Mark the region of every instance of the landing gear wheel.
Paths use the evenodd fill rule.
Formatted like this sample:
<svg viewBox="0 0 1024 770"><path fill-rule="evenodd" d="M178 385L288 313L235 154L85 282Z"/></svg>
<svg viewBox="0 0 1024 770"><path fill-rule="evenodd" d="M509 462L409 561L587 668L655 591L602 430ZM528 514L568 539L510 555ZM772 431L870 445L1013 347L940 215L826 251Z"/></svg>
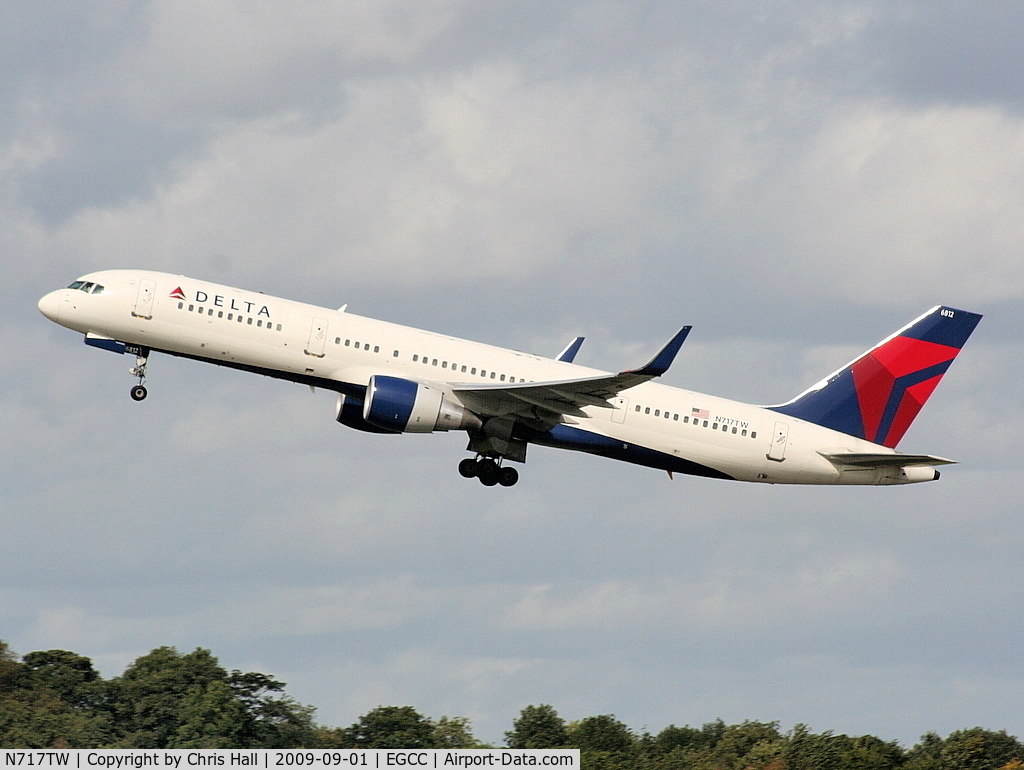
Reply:
<svg viewBox="0 0 1024 770"><path fill-rule="evenodd" d="M498 469L498 483L505 487L510 487L516 484L519 479L519 475L515 468L504 466Z"/></svg>
<svg viewBox="0 0 1024 770"><path fill-rule="evenodd" d="M466 458L460 462L458 467L460 475L461 475L465 478L472 478L478 476L478 464L477 460L470 458Z"/></svg>
<svg viewBox="0 0 1024 770"><path fill-rule="evenodd" d="M477 468L477 475L481 483L485 486L494 486L498 483L500 470L496 463L491 460L483 460L478 463Z"/></svg>
<svg viewBox="0 0 1024 770"><path fill-rule="evenodd" d="M130 374L139 378L139 383L131 389L130 393L133 400L138 401L143 401L149 393L144 385L147 371L148 359L148 349L144 348L138 348L136 354L136 363L134 367L130 369Z"/></svg>

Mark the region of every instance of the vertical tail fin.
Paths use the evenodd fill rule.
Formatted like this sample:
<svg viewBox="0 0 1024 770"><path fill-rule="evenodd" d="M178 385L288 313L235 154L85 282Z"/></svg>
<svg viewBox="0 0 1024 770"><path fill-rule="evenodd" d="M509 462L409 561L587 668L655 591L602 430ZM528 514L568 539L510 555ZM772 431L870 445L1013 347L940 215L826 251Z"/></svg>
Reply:
<svg viewBox="0 0 1024 770"><path fill-rule="evenodd" d="M936 306L849 364L812 387L791 401L771 408L776 411L876 443L895 448L981 319L981 315L943 306Z"/></svg>

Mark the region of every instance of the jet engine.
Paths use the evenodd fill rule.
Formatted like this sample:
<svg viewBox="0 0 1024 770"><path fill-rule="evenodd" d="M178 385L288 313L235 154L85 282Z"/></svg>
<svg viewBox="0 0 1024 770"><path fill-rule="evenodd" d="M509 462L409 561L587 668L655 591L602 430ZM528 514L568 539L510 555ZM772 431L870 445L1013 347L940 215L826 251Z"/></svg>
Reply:
<svg viewBox="0 0 1024 770"><path fill-rule="evenodd" d="M385 429L368 423L363 417L364 404L360 400L338 393L336 407L336 421L348 427L365 432L380 434L396 434L400 431Z"/></svg>
<svg viewBox="0 0 1024 770"><path fill-rule="evenodd" d="M425 433L440 431L467 429L476 430L482 428L482 422L478 416L446 397L441 390L418 382L389 376L375 375L370 380L366 393L362 416L366 423L389 432Z"/></svg>

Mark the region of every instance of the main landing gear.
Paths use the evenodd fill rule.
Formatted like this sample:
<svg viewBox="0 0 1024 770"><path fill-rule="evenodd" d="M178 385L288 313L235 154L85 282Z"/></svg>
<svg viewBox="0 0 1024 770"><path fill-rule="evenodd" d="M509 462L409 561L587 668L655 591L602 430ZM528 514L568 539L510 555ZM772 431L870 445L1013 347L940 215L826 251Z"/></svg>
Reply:
<svg viewBox="0 0 1024 770"><path fill-rule="evenodd" d="M515 468L501 465L496 461L490 458L466 458L459 463L459 473L466 478L478 478L484 486L493 486L497 484L507 487L515 485L519 479L519 475Z"/></svg>
<svg viewBox="0 0 1024 770"><path fill-rule="evenodd" d="M133 401L142 401L147 397L148 393L147 389L144 384L147 370L148 356L141 352L136 354L136 363L134 367L129 370L131 374L139 378L139 383L131 388L130 394Z"/></svg>

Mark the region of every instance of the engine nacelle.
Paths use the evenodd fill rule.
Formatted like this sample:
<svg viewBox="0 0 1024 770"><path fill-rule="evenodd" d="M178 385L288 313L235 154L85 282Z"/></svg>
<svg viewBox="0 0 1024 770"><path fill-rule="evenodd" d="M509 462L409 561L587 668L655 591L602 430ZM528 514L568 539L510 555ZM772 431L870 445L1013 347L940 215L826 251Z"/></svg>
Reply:
<svg viewBox="0 0 1024 770"><path fill-rule="evenodd" d="M465 429L480 429L483 423L474 413L446 398L443 392L435 388L410 380L388 376L376 375L371 378L367 388L362 417L367 423L385 431L419 433Z"/></svg>
<svg viewBox="0 0 1024 770"><path fill-rule="evenodd" d="M397 434L399 431L388 430L369 423L363 417L364 405L362 401L338 393L336 405L336 421L348 427L366 432L380 434Z"/></svg>

